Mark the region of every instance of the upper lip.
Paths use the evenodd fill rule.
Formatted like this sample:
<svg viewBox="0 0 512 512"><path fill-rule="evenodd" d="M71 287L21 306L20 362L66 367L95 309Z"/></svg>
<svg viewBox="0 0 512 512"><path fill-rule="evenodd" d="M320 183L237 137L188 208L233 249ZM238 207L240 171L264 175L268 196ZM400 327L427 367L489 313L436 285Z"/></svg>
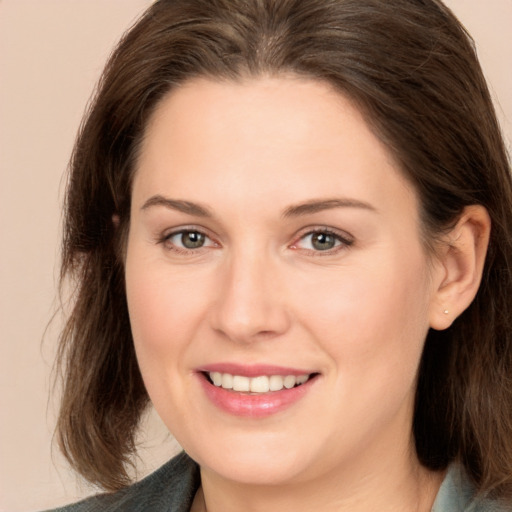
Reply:
<svg viewBox="0 0 512 512"><path fill-rule="evenodd" d="M291 375L297 376L308 375L315 372L311 370L273 365L263 364L244 364L223 362L221 363L215 363L202 366L197 369L198 372L216 372L249 377L280 375L284 376Z"/></svg>

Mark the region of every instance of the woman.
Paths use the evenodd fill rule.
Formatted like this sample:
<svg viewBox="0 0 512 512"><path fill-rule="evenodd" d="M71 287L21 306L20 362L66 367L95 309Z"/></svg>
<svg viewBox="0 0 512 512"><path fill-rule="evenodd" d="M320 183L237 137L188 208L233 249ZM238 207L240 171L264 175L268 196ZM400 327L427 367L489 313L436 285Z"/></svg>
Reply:
<svg viewBox="0 0 512 512"><path fill-rule="evenodd" d="M78 473L111 492L63 510L170 510L477 511L512 510L512 414L510 305L512 300L512 191L509 165L489 95L470 40L450 11L437 0L176 0L155 2L124 38L110 60L74 149L68 190L62 277L74 276L78 284L75 307L61 339L61 362L66 364L66 382L58 428L60 446ZM126 469L134 452L136 426L150 400L185 451L145 480L130 487Z"/></svg>

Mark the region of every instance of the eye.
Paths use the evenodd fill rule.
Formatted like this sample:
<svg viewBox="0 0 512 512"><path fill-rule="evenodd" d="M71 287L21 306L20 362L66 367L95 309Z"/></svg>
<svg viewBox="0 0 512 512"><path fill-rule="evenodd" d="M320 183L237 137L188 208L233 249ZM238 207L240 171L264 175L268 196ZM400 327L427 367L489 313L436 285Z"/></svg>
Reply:
<svg viewBox="0 0 512 512"><path fill-rule="evenodd" d="M347 237L326 229L322 229L320 230L316 230L305 234L297 242L293 244L292 248L295 248L318 252L327 252L352 245L353 241Z"/></svg>
<svg viewBox="0 0 512 512"><path fill-rule="evenodd" d="M307 236L310 246L316 250L322 251L332 249L340 243L335 236L329 233L314 233Z"/></svg>
<svg viewBox="0 0 512 512"><path fill-rule="evenodd" d="M208 236L201 232L196 230L183 230L182 230L168 234L162 238L161 242L163 243L171 249L178 251L188 251L200 249L204 247L212 246L216 245Z"/></svg>
<svg viewBox="0 0 512 512"><path fill-rule="evenodd" d="M176 245L180 245L187 249L196 249L201 247L205 245L206 236L202 233L195 231L183 231L185 232L178 233L174 235L169 239L172 243Z"/></svg>

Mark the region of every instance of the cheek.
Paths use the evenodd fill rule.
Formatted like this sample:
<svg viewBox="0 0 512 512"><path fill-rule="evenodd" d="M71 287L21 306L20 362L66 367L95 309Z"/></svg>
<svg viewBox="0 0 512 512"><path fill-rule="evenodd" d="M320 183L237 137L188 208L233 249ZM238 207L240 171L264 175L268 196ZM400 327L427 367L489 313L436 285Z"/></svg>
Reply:
<svg viewBox="0 0 512 512"><path fill-rule="evenodd" d="M157 261L147 261L133 253L127 260L126 271L126 286L129 314L135 349L140 370L147 390L156 409L172 432L177 428L173 421L176 410L185 410L187 402L187 384L190 372L190 364L189 351L196 327L199 321L199 308L197 302L201 295L192 291L189 282L187 287L177 277L169 275L165 265Z"/></svg>
<svg viewBox="0 0 512 512"><path fill-rule="evenodd" d="M179 272L171 272L166 261L153 250L149 251L144 245L133 239L128 246L126 264L126 290L131 327L137 356L144 375L149 367L152 372L158 371L165 372L166 366L174 367L181 360L178 356L184 349L191 330L196 323L199 309L198 301L201 296L194 289L193 284L181 277Z"/></svg>
<svg viewBox="0 0 512 512"><path fill-rule="evenodd" d="M306 321L309 330L316 333L316 337L331 357L333 363L350 371L356 369L389 375L393 368L407 367L411 376L415 374L428 328L428 311L429 283L426 263L422 252L418 252L405 260L402 255L391 255L385 258L376 258L368 265L360 265L356 272L347 267L319 282L311 283L303 282L303 288L298 295L308 298L302 309L302 316Z"/></svg>
<svg viewBox="0 0 512 512"><path fill-rule="evenodd" d="M190 287L180 286L176 280L164 279L143 271L138 275L127 276L127 288L128 306L133 337L138 353L144 352L157 358L172 357L174 353L182 349L187 340L191 339L192 332L199 322L201 307L201 294L190 290Z"/></svg>

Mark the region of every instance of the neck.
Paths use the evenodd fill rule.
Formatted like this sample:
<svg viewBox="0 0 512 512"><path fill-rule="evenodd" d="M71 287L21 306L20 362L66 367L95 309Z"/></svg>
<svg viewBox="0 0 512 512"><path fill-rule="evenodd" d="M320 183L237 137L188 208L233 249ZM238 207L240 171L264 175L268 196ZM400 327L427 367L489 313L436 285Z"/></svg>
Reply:
<svg viewBox="0 0 512 512"><path fill-rule="evenodd" d="M408 449L401 458L394 461L374 459L356 467L352 463L348 468L338 467L313 479L299 479L285 484L267 485L246 484L225 479L208 469L201 468L202 486L197 496L192 511L205 512L233 512L241 510L249 512L304 512L314 510L321 510L325 512L368 512L376 510L383 512L429 512L445 474L430 471L420 465L413 449Z"/></svg>

